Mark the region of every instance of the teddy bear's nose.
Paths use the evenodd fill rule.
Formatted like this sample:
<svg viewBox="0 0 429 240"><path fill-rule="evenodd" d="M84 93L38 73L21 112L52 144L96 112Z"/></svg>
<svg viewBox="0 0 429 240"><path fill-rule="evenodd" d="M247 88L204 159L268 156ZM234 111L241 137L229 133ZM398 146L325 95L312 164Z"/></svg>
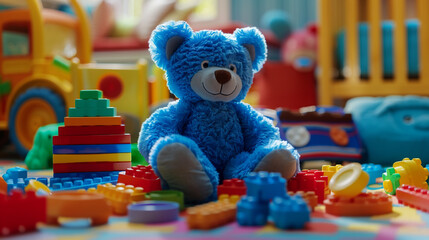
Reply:
<svg viewBox="0 0 429 240"><path fill-rule="evenodd" d="M227 83L229 80L230 82L231 76L230 72L229 72L225 70L216 70L215 73L215 77L218 83L223 84Z"/></svg>

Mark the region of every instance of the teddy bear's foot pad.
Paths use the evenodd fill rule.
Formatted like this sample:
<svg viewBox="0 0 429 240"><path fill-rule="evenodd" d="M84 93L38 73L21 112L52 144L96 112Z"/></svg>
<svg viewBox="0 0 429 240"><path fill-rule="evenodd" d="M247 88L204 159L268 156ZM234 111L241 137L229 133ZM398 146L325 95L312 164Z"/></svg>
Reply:
<svg viewBox="0 0 429 240"><path fill-rule="evenodd" d="M273 172L280 172L282 176L287 179L291 178L295 174L297 167L297 162L290 152L284 149L277 149L279 150L274 150L265 156L257 166L255 167L254 172L262 171Z"/></svg>
<svg viewBox="0 0 429 240"><path fill-rule="evenodd" d="M199 161L191 151L184 145L180 143L173 143L165 146L159 152L157 159L157 167L159 172L170 188L184 192L185 202L200 202L206 200L213 192L213 187L210 180Z"/></svg>

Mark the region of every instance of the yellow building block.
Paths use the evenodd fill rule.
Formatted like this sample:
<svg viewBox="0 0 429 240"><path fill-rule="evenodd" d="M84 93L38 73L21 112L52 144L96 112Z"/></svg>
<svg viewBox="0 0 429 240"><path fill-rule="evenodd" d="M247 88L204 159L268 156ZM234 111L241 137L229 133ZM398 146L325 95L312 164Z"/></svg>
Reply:
<svg viewBox="0 0 429 240"><path fill-rule="evenodd" d="M54 154L53 157L53 164L68 163L99 162L127 162L131 161L131 153L107 153L105 154Z"/></svg>
<svg viewBox="0 0 429 240"><path fill-rule="evenodd" d="M409 158L405 158L401 161L395 162L393 165L395 172L400 174L400 177L399 181L400 185L404 184L413 186L425 189L428 189L428 185L426 181L428 178L429 173L428 169L423 167L421 163L421 159L417 158L413 158L411 161Z"/></svg>
<svg viewBox="0 0 429 240"><path fill-rule="evenodd" d="M227 200L231 203L235 204L240 200L241 196L237 195L231 195L225 194L221 194L220 196L219 194L218 201L223 201Z"/></svg>
<svg viewBox="0 0 429 240"><path fill-rule="evenodd" d="M328 178L328 182L329 184L330 180L334 174L340 170L343 166L339 164L338 164L334 166L328 165L324 165L322 166L322 170L324 174L324 176L327 176Z"/></svg>

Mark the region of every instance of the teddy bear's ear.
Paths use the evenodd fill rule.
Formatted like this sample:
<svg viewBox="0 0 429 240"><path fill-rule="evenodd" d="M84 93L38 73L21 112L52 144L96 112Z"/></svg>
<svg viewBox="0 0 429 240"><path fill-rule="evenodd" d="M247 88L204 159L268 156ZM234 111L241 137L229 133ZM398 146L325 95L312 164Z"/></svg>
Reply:
<svg viewBox="0 0 429 240"><path fill-rule="evenodd" d="M235 36L239 44L246 48L251 58L252 62L252 67L255 72L259 71L266 60L267 48L266 44L265 39L262 34L257 28L251 27L236 29L234 32L234 36Z"/></svg>
<svg viewBox="0 0 429 240"><path fill-rule="evenodd" d="M171 57L174 53L180 46L184 42L192 36L193 31L187 23L183 21L170 21L156 27L156 28L152 33L149 42L149 50L153 60L159 67L165 70L167 64Z"/></svg>

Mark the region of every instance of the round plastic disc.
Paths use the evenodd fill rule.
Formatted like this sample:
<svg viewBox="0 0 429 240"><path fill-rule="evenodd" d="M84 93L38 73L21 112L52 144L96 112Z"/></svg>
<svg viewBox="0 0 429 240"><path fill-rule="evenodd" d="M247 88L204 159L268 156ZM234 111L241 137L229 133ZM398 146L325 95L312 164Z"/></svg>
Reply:
<svg viewBox="0 0 429 240"><path fill-rule="evenodd" d="M359 163L352 163L347 165L341 169L335 174L334 174L329 183L329 187L334 194L339 196L348 197L354 197L360 194L364 188L365 188L369 181L369 175L363 171Z"/></svg>

